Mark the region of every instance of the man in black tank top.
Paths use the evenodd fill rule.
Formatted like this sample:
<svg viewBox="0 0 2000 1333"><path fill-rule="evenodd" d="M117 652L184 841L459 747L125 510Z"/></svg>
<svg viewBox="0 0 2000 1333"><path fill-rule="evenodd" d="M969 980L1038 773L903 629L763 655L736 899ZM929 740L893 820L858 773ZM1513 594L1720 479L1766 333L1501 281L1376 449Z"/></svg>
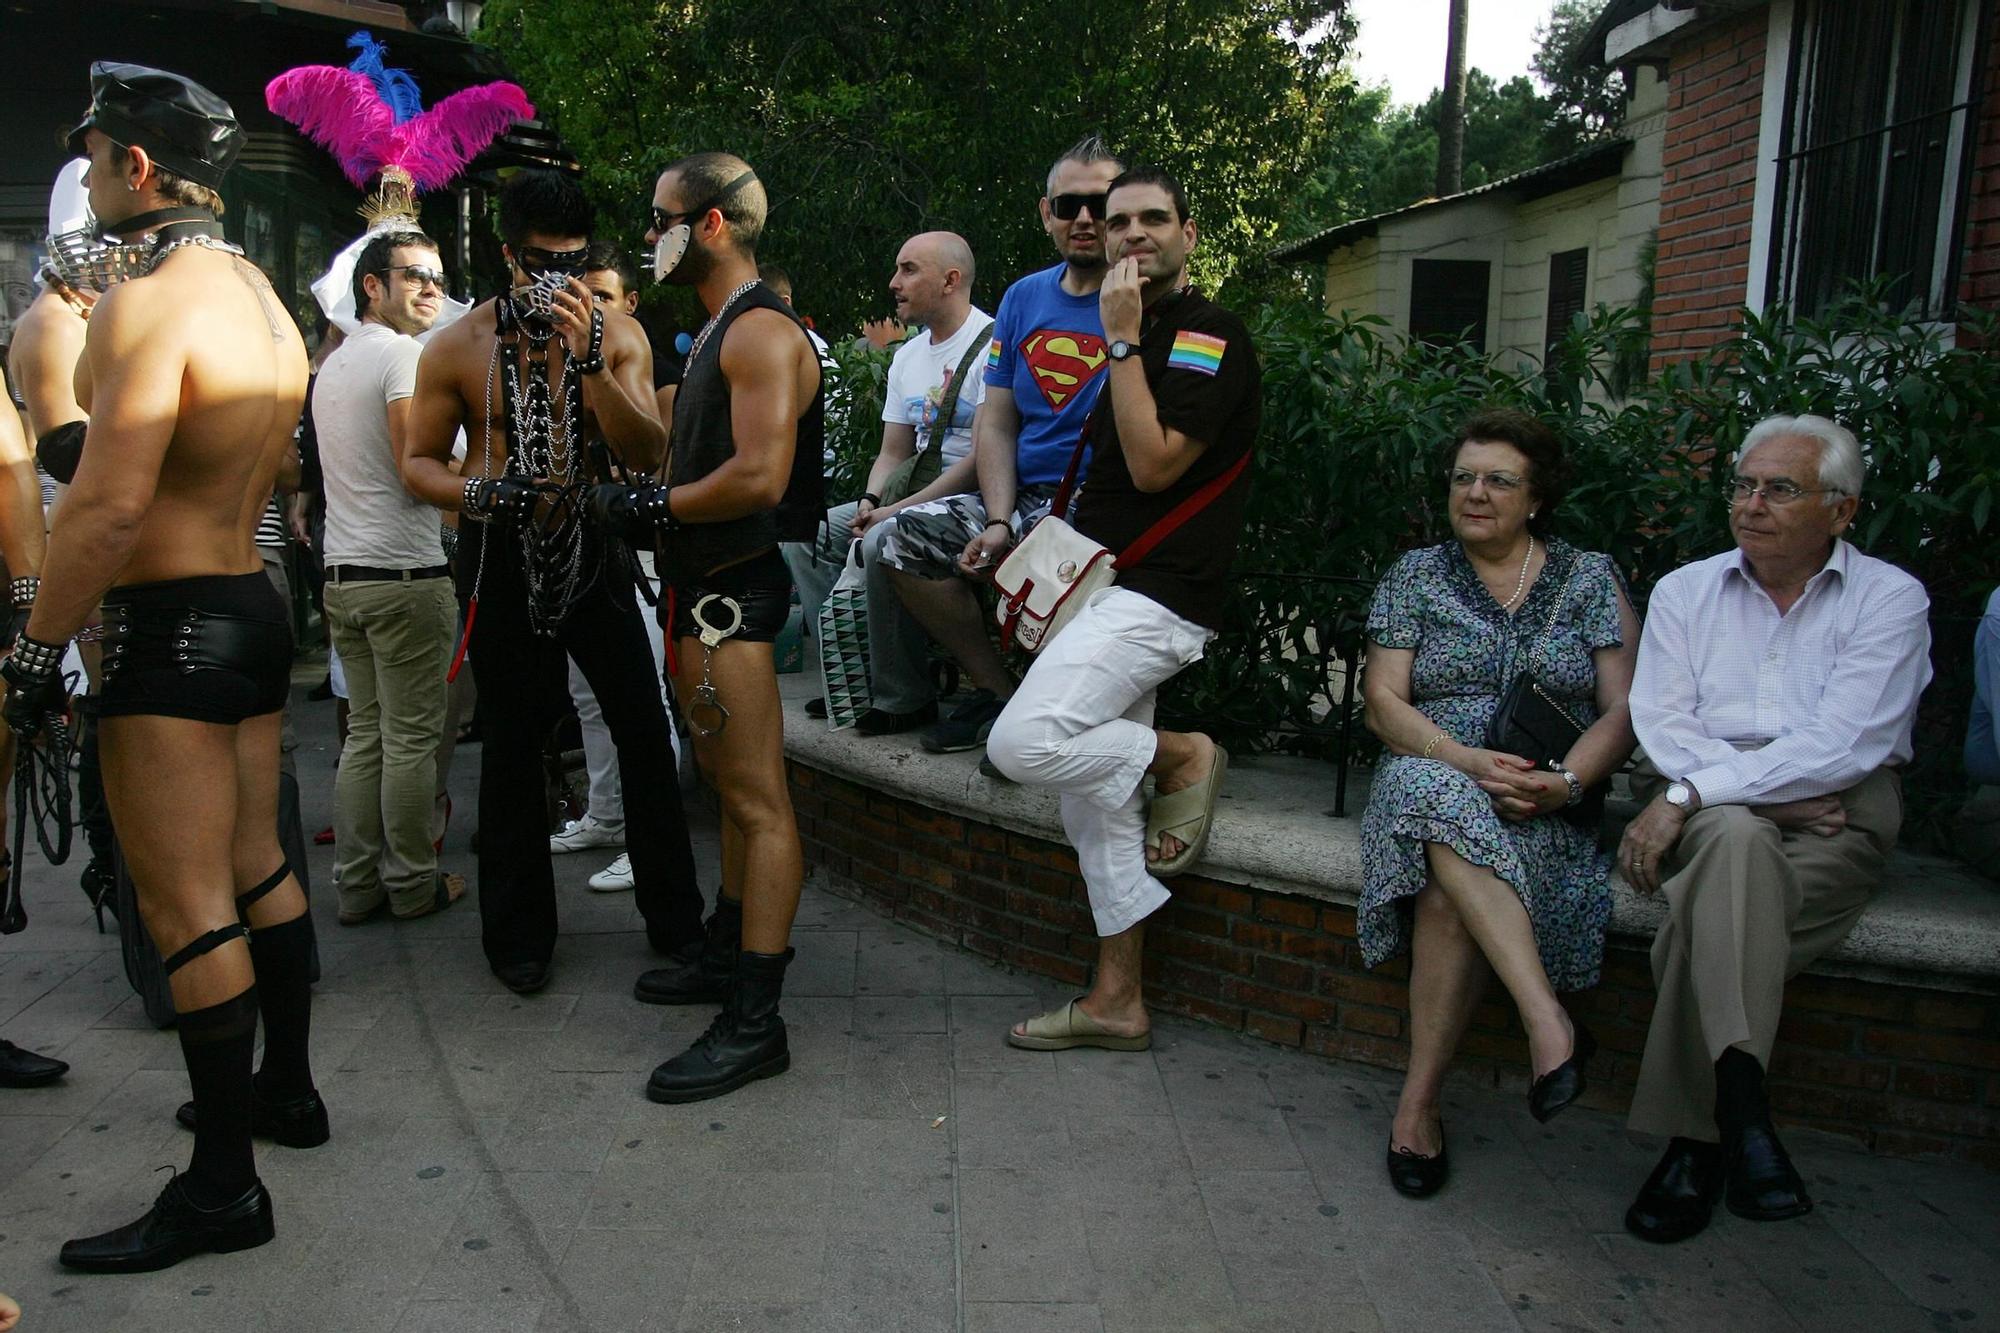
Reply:
<svg viewBox="0 0 2000 1333"><path fill-rule="evenodd" d="M664 486L600 487L592 510L611 530L640 541L658 541L670 667L702 769L720 794L724 884L699 958L640 977L637 998L662 1005L724 1001L717 1020L687 1051L655 1069L646 1091L653 1100L672 1103L712 1098L787 1069L790 1055L778 1005L804 869L784 771L782 722L772 644L789 608L790 576L776 548L780 540L809 539L821 515L822 407L819 362L802 326L781 299L759 281L755 251L768 209L764 187L747 164L731 155L703 152L670 166L656 181L650 234L656 279L694 287L710 318L693 340L675 403Z"/></svg>

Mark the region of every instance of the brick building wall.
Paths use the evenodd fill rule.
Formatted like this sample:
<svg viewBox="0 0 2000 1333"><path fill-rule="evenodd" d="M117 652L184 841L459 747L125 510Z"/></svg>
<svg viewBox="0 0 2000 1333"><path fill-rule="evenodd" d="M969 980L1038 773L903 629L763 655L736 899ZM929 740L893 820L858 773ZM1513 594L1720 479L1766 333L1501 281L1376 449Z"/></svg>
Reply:
<svg viewBox="0 0 2000 1333"><path fill-rule="evenodd" d="M1732 334L1747 294L1750 232L1757 168L1757 148L1766 52L1767 15L1760 10L1706 31L1675 53L1670 68L1656 258L1652 330L1652 364L1656 371L1667 362L1697 357Z"/></svg>
<svg viewBox="0 0 2000 1333"><path fill-rule="evenodd" d="M1960 302L2000 311L2000 17L1989 18L1986 57L1984 64L1982 105L1974 129L1973 165L1966 216L1965 250L1959 294Z"/></svg>
<svg viewBox="0 0 2000 1333"><path fill-rule="evenodd" d="M792 760L792 793L807 859L835 884L909 925L974 953L1076 986L1084 986L1098 946L1074 855L1067 847L892 798ZM1838 1133L1889 1155L1942 1155L2000 1168L2000 999L1808 975L1791 983L1770 1087L1781 1120ZM1368 972L1361 964L1354 909L1185 875L1175 882L1175 899L1147 925L1146 982L1153 1007L1319 1054L1390 1068L1404 1068L1408 1054L1406 960ZM1647 957L1640 949L1612 948L1598 988L1574 999L1602 1045L1586 1104L1621 1112L1629 1104L1654 995ZM1455 1071L1494 1086L1525 1092L1527 1048L1513 1009L1496 984L1460 1047Z"/></svg>

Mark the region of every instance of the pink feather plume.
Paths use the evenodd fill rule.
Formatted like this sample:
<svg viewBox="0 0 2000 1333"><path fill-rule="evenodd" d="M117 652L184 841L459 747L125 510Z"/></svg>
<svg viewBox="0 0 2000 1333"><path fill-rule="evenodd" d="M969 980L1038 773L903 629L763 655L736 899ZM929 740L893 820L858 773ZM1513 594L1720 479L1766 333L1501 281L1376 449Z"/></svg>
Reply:
<svg viewBox="0 0 2000 1333"><path fill-rule="evenodd" d="M408 172L420 192L445 185L513 122L531 118L535 111L522 89L511 82L495 82L455 92L399 126L370 79L352 70L333 66L303 66L285 72L266 85L267 106L333 154L348 179L362 189L385 168L396 167Z"/></svg>

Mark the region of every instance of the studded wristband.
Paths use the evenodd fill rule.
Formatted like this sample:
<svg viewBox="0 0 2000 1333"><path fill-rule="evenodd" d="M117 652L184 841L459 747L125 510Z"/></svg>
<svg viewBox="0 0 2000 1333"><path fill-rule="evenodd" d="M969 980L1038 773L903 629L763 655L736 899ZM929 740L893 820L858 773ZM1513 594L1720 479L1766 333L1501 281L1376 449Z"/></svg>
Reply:
<svg viewBox="0 0 2000 1333"><path fill-rule="evenodd" d="M12 658L16 675L44 678L53 678L58 672L66 645L48 643L31 638L24 632L19 635L14 646Z"/></svg>
<svg viewBox="0 0 2000 1333"><path fill-rule="evenodd" d="M26 609L32 605L39 591L40 581L39 577L30 575L13 578L9 585L12 605L17 609Z"/></svg>
<svg viewBox="0 0 2000 1333"><path fill-rule="evenodd" d="M585 376L597 375L605 370L606 363L602 353L603 325L603 315L601 310L593 309L591 313L591 330L587 354L577 364L578 373Z"/></svg>
<svg viewBox="0 0 2000 1333"><path fill-rule="evenodd" d="M482 503L483 496L482 489L485 478L479 477L471 477L466 480L463 487L461 503L461 511L477 516L483 514Z"/></svg>

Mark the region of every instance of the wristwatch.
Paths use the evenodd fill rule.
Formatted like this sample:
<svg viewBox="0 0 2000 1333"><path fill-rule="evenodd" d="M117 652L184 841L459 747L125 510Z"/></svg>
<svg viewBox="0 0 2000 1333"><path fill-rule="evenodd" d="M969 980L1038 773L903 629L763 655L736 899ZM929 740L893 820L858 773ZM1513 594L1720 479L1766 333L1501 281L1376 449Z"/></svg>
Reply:
<svg viewBox="0 0 2000 1333"><path fill-rule="evenodd" d="M1664 794L1665 801L1685 815L1692 814L1694 807L1694 793L1692 788L1683 782L1676 781L1669 785Z"/></svg>
<svg viewBox="0 0 2000 1333"><path fill-rule="evenodd" d="M1585 788L1579 777L1566 768L1557 768L1557 772L1568 786L1568 796L1564 803L1565 808L1575 806L1581 803L1585 795Z"/></svg>
<svg viewBox="0 0 2000 1333"><path fill-rule="evenodd" d="M1117 339L1109 344L1108 352L1111 360L1116 361L1121 361L1136 355L1140 349L1137 344Z"/></svg>

